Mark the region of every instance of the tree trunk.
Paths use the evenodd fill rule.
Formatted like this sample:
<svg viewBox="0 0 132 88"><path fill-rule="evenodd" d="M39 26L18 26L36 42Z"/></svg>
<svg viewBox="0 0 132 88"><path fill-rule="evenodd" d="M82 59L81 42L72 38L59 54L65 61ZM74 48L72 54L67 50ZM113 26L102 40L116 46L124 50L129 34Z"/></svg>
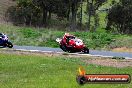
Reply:
<svg viewBox="0 0 132 88"><path fill-rule="evenodd" d="M81 1L81 5L80 9L81 7L80 16L80 28L82 28L82 7L83 5L82 0Z"/></svg>
<svg viewBox="0 0 132 88"><path fill-rule="evenodd" d="M46 27L47 25L47 11L45 7L43 9L43 26Z"/></svg>
<svg viewBox="0 0 132 88"><path fill-rule="evenodd" d="M70 11L71 7L69 2L68 8L67 17L67 21L70 21L70 13L71 9Z"/></svg>
<svg viewBox="0 0 132 88"><path fill-rule="evenodd" d="M96 30L99 25L99 18L97 13L96 12L95 10L94 15L94 31L96 31Z"/></svg>
<svg viewBox="0 0 132 88"><path fill-rule="evenodd" d="M74 0L74 2L72 2L72 22L71 20L72 24L71 22L71 28L72 30L76 29L76 12L77 14L76 7L76 1Z"/></svg>
<svg viewBox="0 0 132 88"><path fill-rule="evenodd" d="M52 10L51 12L52 7L50 5L48 13L48 20L52 19L51 18Z"/></svg>
<svg viewBox="0 0 132 88"><path fill-rule="evenodd" d="M90 30L91 18L91 6L92 6L90 2L90 0L87 0L87 7L88 13L87 11L88 19L86 31Z"/></svg>

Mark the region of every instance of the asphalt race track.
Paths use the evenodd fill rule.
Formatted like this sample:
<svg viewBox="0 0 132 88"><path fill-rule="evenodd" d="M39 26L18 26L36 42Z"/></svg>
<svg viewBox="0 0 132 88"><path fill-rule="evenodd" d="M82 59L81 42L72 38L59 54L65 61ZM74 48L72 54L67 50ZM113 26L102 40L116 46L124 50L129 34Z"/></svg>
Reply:
<svg viewBox="0 0 132 88"><path fill-rule="evenodd" d="M120 52L104 51L94 50L90 50L90 55L97 56L111 57L124 57L128 59L132 59L132 53ZM28 46L20 46L14 45L14 47L13 48L17 50L28 50L32 51L36 50L41 51L46 51L59 52L63 52L60 48L56 48L44 47Z"/></svg>

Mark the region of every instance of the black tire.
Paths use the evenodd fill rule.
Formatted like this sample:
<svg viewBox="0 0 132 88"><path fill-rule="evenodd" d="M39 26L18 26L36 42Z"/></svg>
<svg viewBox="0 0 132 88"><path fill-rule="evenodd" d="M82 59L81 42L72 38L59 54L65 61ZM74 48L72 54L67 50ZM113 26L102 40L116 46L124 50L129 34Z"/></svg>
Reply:
<svg viewBox="0 0 132 88"><path fill-rule="evenodd" d="M83 50L83 51L85 54L89 54L89 49L85 47Z"/></svg>
<svg viewBox="0 0 132 88"><path fill-rule="evenodd" d="M7 47L12 48L13 46L14 45L10 42L7 42Z"/></svg>
<svg viewBox="0 0 132 88"><path fill-rule="evenodd" d="M67 49L65 45L60 45L60 48L65 52L67 52Z"/></svg>
<svg viewBox="0 0 132 88"><path fill-rule="evenodd" d="M69 53L75 53L75 51L73 50L68 50Z"/></svg>
<svg viewBox="0 0 132 88"><path fill-rule="evenodd" d="M75 52L72 46L69 46L67 50L69 53L75 53Z"/></svg>

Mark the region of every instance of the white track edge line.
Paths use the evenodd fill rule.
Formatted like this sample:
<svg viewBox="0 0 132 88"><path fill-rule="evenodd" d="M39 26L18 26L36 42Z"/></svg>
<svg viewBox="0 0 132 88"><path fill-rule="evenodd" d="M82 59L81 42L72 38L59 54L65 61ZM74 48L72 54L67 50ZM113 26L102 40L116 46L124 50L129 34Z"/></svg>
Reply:
<svg viewBox="0 0 132 88"><path fill-rule="evenodd" d="M64 52L60 52L48 51L35 50L31 50L21 49L16 49L14 50L24 51L37 52L49 53L53 53L64 54ZM111 58L115 56L109 56L97 55L85 54L72 53L67 53L70 55L79 55L86 56L99 57L105 57L108 58L106 57ZM128 57L125 57L125 59L132 59L132 58Z"/></svg>

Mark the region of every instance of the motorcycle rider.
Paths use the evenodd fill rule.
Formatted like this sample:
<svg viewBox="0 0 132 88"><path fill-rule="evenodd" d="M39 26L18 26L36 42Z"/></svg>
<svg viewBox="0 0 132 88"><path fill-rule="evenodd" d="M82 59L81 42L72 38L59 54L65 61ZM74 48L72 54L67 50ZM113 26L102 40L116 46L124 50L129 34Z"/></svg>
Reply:
<svg viewBox="0 0 132 88"><path fill-rule="evenodd" d="M3 42L4 37L5 39L5 34L4 33L0 33L0 44L4 43Z"/></svg>
<svg viewBox="0 0 132 88"><path fill-rule="evenodd" d="M8 40L8 36L6 34L2 33L0 33L0 46L12 48L13 46L13 44Z"/></svg>
<svg viewBox="0 0 132 88"><path fill-rule="evenodd" d="M66 40L66 42L69 46L69 40L74 39L75 39L75 36L68 34L70 33L65 33L63 38L67 39Z"/></svg>

